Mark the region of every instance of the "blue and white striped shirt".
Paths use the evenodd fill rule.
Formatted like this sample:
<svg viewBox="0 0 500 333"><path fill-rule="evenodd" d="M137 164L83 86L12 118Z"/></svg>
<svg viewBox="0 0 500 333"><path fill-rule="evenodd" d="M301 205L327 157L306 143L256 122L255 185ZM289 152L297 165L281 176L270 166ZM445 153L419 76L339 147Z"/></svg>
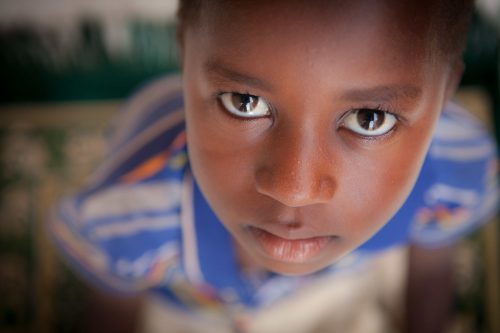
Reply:
<svg viewBox="0 0 500 333"><path fill-rule="evenodd" d="M63 202L50 228L55 241L66 257L87 279L107 288L123 292L149 290L163 296L171 303L183 309L242 305L251 308L270 303L294 290L315 277L286 277L273 274L255 279L244 275L238 268L230 237L208 205L191 175L186 150L182 93L179 77L167 77L148 84L129 100L113 126L106 159L80 194ZM427 246L441 246L457 240L481 225L495 212L498 198L496 176L497 168L496 147L485 129L461 108L450 103L442 112L428 153L416 184L407 200L394 217L377 233L351 255L318 274L332 274L339 270L347 270L358 261L386 248L411 242Z"/></svg>

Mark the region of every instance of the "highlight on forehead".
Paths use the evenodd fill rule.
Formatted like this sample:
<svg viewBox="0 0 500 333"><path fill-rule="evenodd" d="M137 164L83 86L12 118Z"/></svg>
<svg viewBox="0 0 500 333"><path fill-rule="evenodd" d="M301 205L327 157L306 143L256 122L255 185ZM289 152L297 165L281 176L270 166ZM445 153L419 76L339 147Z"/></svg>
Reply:
<svg viewBox="0 0 500 333"><path fill-rule="evenodd" d="M380 1L378 4L388 6L395 6L397 10L407 9L413 7L425 6L427 9L419 12L425 15L431 15L429 29L432 45L432 51L449 61L453 61L460 57L465 46L466 36L470 19L474 8L474 0L402 0L391 3ZM179 22L179 38L182 42L183 31L189 26L198 24L200 16L207 11L202 10L204 6L211 6L212 10L216 6L223 9L232 6L237 6L244 3L250 3L255 6L258 5L255 0L235 0L231 1L223 0L213 0L209 1L195 0L179 0L178 18ZM297 0L293 2L295 5L302 4L310 9L313 5L322 6L326 4L324 0ZM418 25L427 18L414 16L410 24ZM282 0L283 6L289 6L292 2L287 1ZM339 0L336 5L341 6L343 2ZM326 1L331 4L334 1Z"/></svg>

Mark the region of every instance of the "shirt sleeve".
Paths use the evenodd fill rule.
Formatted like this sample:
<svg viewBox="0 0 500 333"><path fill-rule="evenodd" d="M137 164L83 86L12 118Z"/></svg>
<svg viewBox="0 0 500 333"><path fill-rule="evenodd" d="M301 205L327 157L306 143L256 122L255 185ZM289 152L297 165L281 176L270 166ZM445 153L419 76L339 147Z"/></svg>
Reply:
<svg viewBox="0 0 500 333"><path fill-rule="evenodd" d="M177 79L166 78L156 81L142 88L125 106L114 123L114 129L109 139L108 153L101 166L78 195L63 200L56 209L49 224L49 233L61 255L85 280L104 289L124 293L135 292L160 285L177 269L181 236L179 211L181 197L182 175L186 159L184 146L182 100Z"/></svg>
<svg viewBox="0 0 500 333"><path fill-rule="evenodd" d="M410 228L410 240L418 245L430 247L444 246L461 238L475 230L490 219L498 210L497 150L494 141L485 128L478 121L457 105L448 104L438 122L435 134L427 157L429 166L427 185L422 198L423 206L417 209Z"/></svg>

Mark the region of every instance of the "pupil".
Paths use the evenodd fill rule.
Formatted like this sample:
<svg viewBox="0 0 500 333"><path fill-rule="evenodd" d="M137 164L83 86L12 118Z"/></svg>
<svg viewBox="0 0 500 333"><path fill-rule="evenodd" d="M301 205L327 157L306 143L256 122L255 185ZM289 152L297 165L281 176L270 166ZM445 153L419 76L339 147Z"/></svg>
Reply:
<svg viewBox="0 0 500 333"><path fill-rule="evenodd" d="M357 112L357 119L360 126L366 130L375 130L379 128L383 123L385 118L385 116L384 112L373 110L362 109Z"/></svg>
<svg viewBox="0 0 500 333"><path fill-rule="evenodd" d="M257 103L257 98L254 96L246 94L234 94L233 99L234 105L237 105L237 109L240 111L245 112L251 112L255 107Z"/></svg>

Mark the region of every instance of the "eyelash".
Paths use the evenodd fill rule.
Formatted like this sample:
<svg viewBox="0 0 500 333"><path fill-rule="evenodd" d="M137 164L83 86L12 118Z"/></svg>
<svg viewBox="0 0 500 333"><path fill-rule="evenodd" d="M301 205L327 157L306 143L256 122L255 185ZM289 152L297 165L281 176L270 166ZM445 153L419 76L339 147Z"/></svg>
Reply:
<svg viewBox="0 0 500 333"><path fill-rule="evenodd" d="M224 109L224 113L229 116L233 120L248 122L253 121L257 119L267 118L274 119L273 114L274 115L276 110L273 104L272 104L266 100L266 102L270 109L271 115L267 117L254 118L248 117L250 118L239 117L233 114L226 110L221 101L221 96L227 93L245 95L249 95L255 97L261 97L261 96L253 94L246 90L242 91L230 90L222 91L217 91L212 97L212 100L215 100L217 104L220 108Z"/></svg>
<svg viewBox="0 0 500 333"><path fill-rule="evenodd" d="M405 120L400 114L400 112L396 111L390 107L379 105L365 105L361 107L352 108L342 114L337 123L337 128L345 129L364 141L369 142L383 140L392 135ZM343 121L348 115L359 110L365 110L363 109L383 112L391 115L396 118L396 123L394 127L385 134L374 136L368 136L353 132L348 129L343 127ZM253 94L246 90L236 91L238 90L227 90L223 91L222 90L216 92L212 97L222 109L225 109L220 99L223 94L228 93L244 95L248 95L256 97L261 97L258 95ZM229 116L231 120L247 122L253 121L260 118L250 118L239 117L225 110L225 114ZM271 116L261 118L274 118L273 115L276 114L276 110L272 103L266 101L270 108Z"/></svg>
<svg viewBox="0 0 500 333"><path fill-rule="evenodd" d="M405 118L401 116L400 112L398 112L391 108L378 104L375 106L371 105L367 105L360 107L350 109L342 114L337 123L337 128L344 129L348 131L357 137L367 142L381 141L387 138L397 131L400 125L405 122ZM381 135L373 136L368 136L353 132L343 126L344 119L349 115L359 110L369 110L383 112L393 116L396 118L396 124L388 132Z"/></svg>

